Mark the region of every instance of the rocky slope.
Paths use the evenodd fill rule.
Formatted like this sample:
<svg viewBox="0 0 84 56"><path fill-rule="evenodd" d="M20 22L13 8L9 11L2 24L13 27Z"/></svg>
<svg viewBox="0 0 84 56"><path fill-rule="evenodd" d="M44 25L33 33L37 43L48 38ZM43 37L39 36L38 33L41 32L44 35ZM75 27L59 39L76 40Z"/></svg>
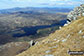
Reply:
<svg viewBox="0 0 84 56"><path fill-rule="evenodd" d="M81 5L75 8L74 9L73 11L69 12L68 16L66 17L70 20L75 20L79 18L77 17L84 16L84 4L81 4Z"/></svg>
<svg viewBox="0 0 84 56"><path fill-rule="evenodd" d="M50 34L47 38L39 42L35 45L31 47L26 51L25 51L22 53L16 56L70 56L67 52L68 50L75 51L84 51L84 18L82 15L80 18L79 16L77 20L71 17L72 21L73 20L75 21L70 22L72 23L68 25L63 27L59 30L58 30L54 33ZM80 56L84 56L82 55L77 55ZM75 56L77 56L76 54Z"/></svg>
<svg viewBox="0 0 84 56"><path fill-rule="evenodd" d="M53 33L48 37L44 40L40 42L36 45L31 47L31 48L24 52L16 56L49 56L47 55L56 56L70 56L67 52L69 49L73 51L83 51L84 49L84 40L83 42L84 38L84 17L81 17L81 18L75 21L74 21L69 25L64 27L59 30L58 30L54 33Z"/></svg>

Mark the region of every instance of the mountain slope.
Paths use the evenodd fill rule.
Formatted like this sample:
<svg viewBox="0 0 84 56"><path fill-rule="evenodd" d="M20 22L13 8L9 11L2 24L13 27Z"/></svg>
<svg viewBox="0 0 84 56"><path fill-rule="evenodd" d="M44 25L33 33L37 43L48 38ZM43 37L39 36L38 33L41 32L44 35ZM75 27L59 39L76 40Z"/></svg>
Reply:
<svg viewBox="0 0 84 56"><path fill-rule="evenodd" d="M33 46L29 49L26 51L25 51L22 53L16 56L71 56L66 52L70 49L72 51L83 51L84 49L84 17L80 17L78 20L72 21L72 23L70 25L62 27L61 29L56 31L57 32L50 34L52 35L48 35L50 36L45 39L46 40L41 41L37 44ZM80 54L79 56L81 56Z"/></svg>
<svg viewBox="0 0 84 56"><path fill-rule="evenodd" d="M28 42L10 42L12 43L8 43L4 45L0 45L0 55L3 56L15 56L15 55L20 53L24 51L31 46L29 44Z"/></svg>

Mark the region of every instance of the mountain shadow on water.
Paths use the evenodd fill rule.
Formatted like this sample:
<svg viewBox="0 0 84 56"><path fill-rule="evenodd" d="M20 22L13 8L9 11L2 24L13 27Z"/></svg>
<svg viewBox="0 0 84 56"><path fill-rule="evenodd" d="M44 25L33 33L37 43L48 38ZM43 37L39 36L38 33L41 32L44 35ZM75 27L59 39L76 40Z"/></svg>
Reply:
<svg viewBox="0 0 84 56"><path fill-rule="evenodd" d="M38 26L26 27L20 28L20 30L22 30L26 33L19 33L13 34L13 37L21 37L25 36L34 35L38 33L36 32L40 29L50 28L53 27L58 26L62 26L68 21L66 20L62 20L60 21L57 23L56 23L49 25L44 25Z"/></svg>

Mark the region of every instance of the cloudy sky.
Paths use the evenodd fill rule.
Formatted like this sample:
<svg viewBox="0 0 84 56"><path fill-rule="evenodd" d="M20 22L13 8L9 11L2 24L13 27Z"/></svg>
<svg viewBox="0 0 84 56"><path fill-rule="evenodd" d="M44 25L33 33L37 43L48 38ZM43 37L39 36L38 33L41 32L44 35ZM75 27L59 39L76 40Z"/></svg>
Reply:
<svg viewBox="0 0 84 56"><path fill-rule="evenodd" d="M84 3L84 0L0 0L0 9L4 9L16 7L65 7L72 8L76 6L80 6L79 5Z"/></svg>

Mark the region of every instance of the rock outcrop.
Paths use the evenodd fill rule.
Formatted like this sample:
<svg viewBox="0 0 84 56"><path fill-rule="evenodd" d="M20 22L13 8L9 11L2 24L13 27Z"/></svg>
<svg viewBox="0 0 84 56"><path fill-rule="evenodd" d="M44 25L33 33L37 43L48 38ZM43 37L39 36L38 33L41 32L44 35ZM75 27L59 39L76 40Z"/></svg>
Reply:
<svg viewBox="0 0 84 56"><path fill-rule="evenodd" d="M80 16L84 16L84 4L82 4L78 7L74 8L75 9L68 14L67 19L72 21L73 20L79 19L77 18Z"/></svg>

